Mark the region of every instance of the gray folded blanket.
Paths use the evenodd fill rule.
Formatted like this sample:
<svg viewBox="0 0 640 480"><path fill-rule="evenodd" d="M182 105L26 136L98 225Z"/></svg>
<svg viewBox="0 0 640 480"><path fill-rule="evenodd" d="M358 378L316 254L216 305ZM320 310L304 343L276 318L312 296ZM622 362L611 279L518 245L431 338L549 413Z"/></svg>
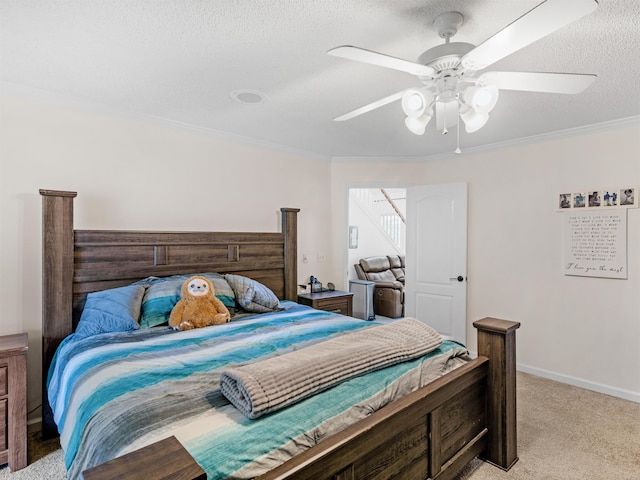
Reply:
<svg viewBox="0 0 640 480"><path fill-rule="evenodd" d="M239 410L251 420L289 405L350 378L375 370L422 356L438 348L442 342L442 338L433 328L414 318L406 318L385 325L375 326L346 334L317 344L265 360L235 368L229 368L222 371L220 381L221 393Z"/></svg>

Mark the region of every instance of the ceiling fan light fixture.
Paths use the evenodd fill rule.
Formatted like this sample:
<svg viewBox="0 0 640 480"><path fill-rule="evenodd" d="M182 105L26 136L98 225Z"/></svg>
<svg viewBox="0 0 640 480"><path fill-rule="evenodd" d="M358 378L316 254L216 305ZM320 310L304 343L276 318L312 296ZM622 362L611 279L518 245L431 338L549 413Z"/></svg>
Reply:
<svg viewBox="0 0 640 480"><path fill-rule="evenodd" d="M432 100L432 94L429 92L426 93L417 89L409 89L402 95L402 108L404 112L408 117L417 118L423 115ZM430 93L431 97L427 98Z"/></svg>
<svg viewBox="0 0 640 480"><path fill-rule="evenodd" d="M497 102L499 94L499 91L497 87L493 85L489 85L485 86L473 86L469 87L464 91L463 96L464 102L472 108L478 113L484 113L488 114L495 106Z"/></svg>
<svg viewBox="0 0 640 480"><path fill-rule="evenodd" d="M471 133L475 132L484 126L487 122L489 118L489 114L475 111L473 108L469 108L465 111L460 111L460 117L465 124L465 129L467 133Z"/></svg>
<svg viewBox="0 0 640 480"><path fill-rule="evenodd" d="M414 117L408 116L405 120L405 124L408 129L413 133L417 135L423 135L425 132L425 127L430 122L431 116L426 114L419 117Z"/></svg>

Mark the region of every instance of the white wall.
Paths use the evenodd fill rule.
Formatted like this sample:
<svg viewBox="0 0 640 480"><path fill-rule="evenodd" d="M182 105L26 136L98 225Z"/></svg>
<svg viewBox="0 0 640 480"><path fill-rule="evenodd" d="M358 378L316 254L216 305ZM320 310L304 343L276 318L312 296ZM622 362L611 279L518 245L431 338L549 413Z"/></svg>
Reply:
<svg viewBox="0 0 640 480"><path fill-rule="evenodd" d="M518 362L524 369L640 400L640 209L628 211L629 280L612 280L563 276L562 269L562 215L554 209L559 191L640 184L640 127L636 125L494 151L419 162L368 160L323 162L315 158L272 150L151 124L13 97L3 96L1 109L0 148L0 335L25 331L30 334L28 362L28 410L40 404L41 346L41 201L38 188L77 191L75 228L279 231L279 207L301 207L299 220L298 281L305 284L310 273L346 288L347 191L349 186L384 185L403 186L465 181L469 183L469 243L468 336L470 345L476 344L472 321L489 315L523 322L518 335ZM326 263L316 262L319 251L326 255ZM302 253L308 253L309 263L302 263Z"/></svg>
<svg viewBox="0 0 640 480"><path fill-rule="evenodd" d="M41 359L41 199L38 192L39 188L78 191L75 201L75 227L81 229L147 229L241 231L280 231L280 207L299 207L299 282L304 283L311 273L329 279L329 261L316 263L318 250L329 257L330 219L330 162L236 143L225 140L106 115L100 115L44 103L4 96L2 100L0 139L0 300L1 309L0 335L26 331L29 335L28 370L28 410L40 405ZM307 252L310 260L306 265L301 262L301 252Z"/></svg>
<svg viewBox="0 0 640 480"><path fill-rule="evenodd" d="M344 159L334 161L332 168L333 240L344 238L346 221L346 193L355 178L361 186L382 182L409 185L469 182L467 339L471 349L475 349L476 334L471 322L489 316L522 322L518 335L518 364L525 370L640 401L640 209L628 210L628 280L620 280L566 276L563 272L563 214L555 211L559 192L640 184L640 127L635 123L590 133L478 153L424 161L383 161L379 159ZM335 244L334 268L345 270L345 254L340 255L340 246Z"/></svg>

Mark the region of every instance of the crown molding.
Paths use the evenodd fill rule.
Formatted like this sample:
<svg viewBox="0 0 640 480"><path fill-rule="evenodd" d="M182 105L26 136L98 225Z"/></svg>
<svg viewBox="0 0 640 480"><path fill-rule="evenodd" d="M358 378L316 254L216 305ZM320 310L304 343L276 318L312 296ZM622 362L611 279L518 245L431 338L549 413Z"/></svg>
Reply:
<svg viewBox="0 0 640 480"><path fill-rule="evenodd" d="M330 156L244 136L156 116L131 112L115 108L90 100L3 81L0 84L0 92L7 94L84 111L90 113L94 113L181 130L186 132L255 147L262 148L312 159L339 163L360 162L364 160L371 162L420 162L440 160L455 157L456 153L450 152L428 156L394 156L376 157ZM557 131L476 147L466 148L462 154L471 154L548 141L628 126L640 125L640 115Z"/></svg>
<svg viewBox="0 0 640 480"><path fill-rule="evenodd" d="M629 117L583 126L516 139L508 141L495 143L476 147L465 148L462 154L471 154L492 151L518 146L544 142L552 140L565 138L631 126L640 126L640 115ZM440 154L427 156L393 157L333 157L332 162L342 162L346 163L353 162L360 162L364 160L376 162L389 162L390 160L402 162L420 162L449 159L460 155L453 152L448 152Z"/></svg>
<svg viewBox="0 0 640 480"><path fill-rule="evenodd" d="M147 114L137 113L111 107L91 100L45 90L28 87L18 84L2 81L0 85L0 91L4 94L21 97L42 102L95 114L100 114L130 121L141 122L158 126L181 130L186 132L255 147L262 148L317 160L330 161L332 157L288 146L244 136L221 131L184 122Z"/></svg>

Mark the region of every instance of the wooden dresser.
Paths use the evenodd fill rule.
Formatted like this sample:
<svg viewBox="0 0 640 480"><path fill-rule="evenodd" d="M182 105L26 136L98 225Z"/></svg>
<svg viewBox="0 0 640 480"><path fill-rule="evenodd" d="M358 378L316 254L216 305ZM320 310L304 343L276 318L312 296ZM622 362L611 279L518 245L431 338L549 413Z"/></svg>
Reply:
<svg viewBox="0 0 640 480"><path fill-rule="evenodd" d="M26 404L27 376L26 355L28 347L28 338L26 333L0 336L0 465L8 463L12 472L27 467L27 443Z"/></svg>
<svg viewBox="0 0 640 480"><path fill-rule="evenodd" d="M353 293L336 290L334 291L328 291L313 293L304 293L298 294L298 303L310 306L315 309L333 312L348 316L352 316Z"/></svg>

